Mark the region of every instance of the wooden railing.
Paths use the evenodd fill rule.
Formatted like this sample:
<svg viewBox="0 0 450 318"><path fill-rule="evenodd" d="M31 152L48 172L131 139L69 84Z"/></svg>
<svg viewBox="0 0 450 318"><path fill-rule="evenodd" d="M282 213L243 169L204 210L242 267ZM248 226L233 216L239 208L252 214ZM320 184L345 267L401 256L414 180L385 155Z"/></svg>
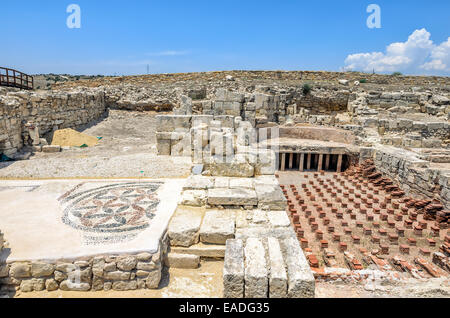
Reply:
<svg viewBox="0 0 450 318"><path fill-rule="evenodd" d="M14 87L22 89L26 89L31 90L34 86L34 80L32 76L26 74L13 69L5 68L0 66L0 86Z"/></svg>

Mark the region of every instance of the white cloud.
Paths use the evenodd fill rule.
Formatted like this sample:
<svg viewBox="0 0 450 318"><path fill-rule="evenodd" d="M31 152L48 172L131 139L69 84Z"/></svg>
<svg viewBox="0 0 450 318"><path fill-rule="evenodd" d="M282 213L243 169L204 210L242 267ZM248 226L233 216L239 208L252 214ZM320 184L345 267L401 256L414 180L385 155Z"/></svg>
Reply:
<svg viewBox="0 0 450 318"><path fill-rule="evenodd" d="M388 45L385 53L381 52L363 53L352 54L347 57L345 61L345 70L356 70L370 72L373 70L384 73L400 71L413 74L422 73L428 73L432 72L441 74L450 73L450 36L446 42L439 45L434 44L431 39L431 34L425 29L416 30L411 34L406 42L399 42Z"/></svg>

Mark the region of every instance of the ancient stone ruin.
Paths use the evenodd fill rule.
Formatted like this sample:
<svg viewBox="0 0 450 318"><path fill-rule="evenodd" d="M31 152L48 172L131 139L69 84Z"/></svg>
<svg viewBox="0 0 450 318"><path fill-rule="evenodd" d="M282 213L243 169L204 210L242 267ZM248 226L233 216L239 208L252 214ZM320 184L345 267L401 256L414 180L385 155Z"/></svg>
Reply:
<svg viewBox="0 0 450 318"><path fill-rule="evenodd" d="M0 87L0 179L0 198L3 208L0 214L0 248L7 241L0 258L0 291L23 293L47 291L122 291L169 288L176 282L174 269L187 273L195 273L211 262L218 262L219 296L238 298L293 298L316 297L322 283L366 284L383 281L411 283L411 279L448 284L450 243L449 227L450 207L450 80L446 77L421 77L322 72L260 72L240 71L102 78L56 84L49 91L24 91ZM71 128L98 138L98 144L92 147L85 144L60 145L55 140L56 131Z"/></svg>

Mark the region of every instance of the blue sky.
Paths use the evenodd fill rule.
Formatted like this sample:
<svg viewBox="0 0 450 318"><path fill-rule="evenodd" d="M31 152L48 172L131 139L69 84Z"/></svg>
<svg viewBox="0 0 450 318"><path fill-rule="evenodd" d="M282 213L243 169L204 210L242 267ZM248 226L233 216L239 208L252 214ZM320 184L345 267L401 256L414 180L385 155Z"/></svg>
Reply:
<svg viewBox="0 0 450 318"><path fill-rule="evenodd" d="M11 67L30 73L112 74L146 74L148 64L151 73L162 73L243 69L262 70L320 70L337 71L344 69L384 72L401 71L406 74L425 74L450 75L450 0L419 1L413 0L376 0L368 1L346 0L301 1L229 0L216 1L191 0L187 1L101 0L23 0L19 1L0 1L0 11L3 26L0 30L2 45L0 52L0 65ZM67 6L73 3L81 7L81 29L70 29L66 26ZM373 2L381 7L381 29L369 29L365 23L370 14L365 10ZM387 50L387 46L396 42L404 42Z"/></svg>

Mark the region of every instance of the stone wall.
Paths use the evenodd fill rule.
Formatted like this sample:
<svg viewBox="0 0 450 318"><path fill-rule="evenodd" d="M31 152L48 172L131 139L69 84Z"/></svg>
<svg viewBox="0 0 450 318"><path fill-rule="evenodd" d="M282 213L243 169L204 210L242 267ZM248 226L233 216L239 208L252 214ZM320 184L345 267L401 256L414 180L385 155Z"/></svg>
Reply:
<svg viewBox="0 0 450 318"><path fill-rule="evenodd" d="M379 146L374 149L374 162L377 169L381 172L387 175L398 183L404 191L412 195L429 199L436 199L440 201L446 209L450 209L450 170L433 168L429 162L418 158L416 153L411 152L401 149L390 147L383 147Z"/></svg>
<svg viewBox="0 0 450 318"><path fill-rule="evenodd" d="M163 261L168 249L168 239L167 234L160 244L159 251L153 254L147 253L124 255L101 255L94 257L89 257L72 261L49 262L45 261L30 261L16 262L0 265L0 284L3 289L12 289L19 288L22 292L63 290L64 291L86 291L115 290L120 291L142 289L154 289L158 288L161 278L163 266Z"/></svg>
<svg viewBox="0 0 450 318"><path fill-rule="evenodd" d="M102 116L106 109L104 93L101 89L92 89L88 90L84 90L61 92L62 91L39 92L18 91L8 92L4 91L0 92L0 151L7 155L11 155L15 153L25 145L31 145L32 143L28 130L25 125L31 122L33 126L38 127L40 136L57 129L68 128L74 128L88 123Z"/></svg>

